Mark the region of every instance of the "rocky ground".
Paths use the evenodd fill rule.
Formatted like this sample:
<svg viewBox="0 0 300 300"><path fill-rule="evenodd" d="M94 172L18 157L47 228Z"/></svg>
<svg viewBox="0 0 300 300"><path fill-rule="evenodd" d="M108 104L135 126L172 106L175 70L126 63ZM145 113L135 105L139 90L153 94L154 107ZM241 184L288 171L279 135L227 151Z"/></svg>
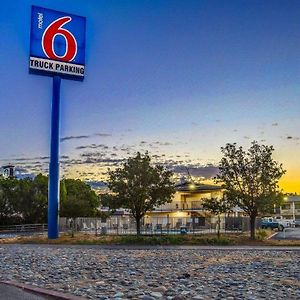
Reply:
<svg viewBox="0 0 300 300"><path fill-rule="evenodd" d="M146 300L159 299L300 299L300 251L250 250L164 250L160 249L138 250L105 249L94 247L58 247L15 245L13 246L0 246L0 280L11 280L68 293L93 299L142 299Z"/></svg>

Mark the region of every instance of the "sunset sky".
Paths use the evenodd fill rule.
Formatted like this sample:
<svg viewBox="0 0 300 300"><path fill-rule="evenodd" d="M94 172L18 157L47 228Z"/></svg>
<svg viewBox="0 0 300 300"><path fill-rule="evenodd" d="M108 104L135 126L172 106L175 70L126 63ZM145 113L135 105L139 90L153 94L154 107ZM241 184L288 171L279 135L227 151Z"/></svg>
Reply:
<svg viewBox="0 0 300 300"><path fill-rule="evenodd" d="M221 156L220 147L233 142L248 148L253 140L269 145L273 145L275 149L274 157L287 171L281 182L281 187L287 192L300 192L300 1L270 1L156 0L108 0L43 0L18 0L1 2L0 19L1 44L0 49L0 95L1 107L0 164L14 163L19 172L28 174L42 172L47 173L49 158L51 98L52 79L48 77L28 74L31 4L84 16L87 20L86 76L83 82L63 80L61 97L61 176L103 181L108 167L114 167L136 152L148 150L154 161L163 164L177 173L179 177L186 174L185 166L189 168L192 175L201 177L203 181L213 176Z"/></svg>

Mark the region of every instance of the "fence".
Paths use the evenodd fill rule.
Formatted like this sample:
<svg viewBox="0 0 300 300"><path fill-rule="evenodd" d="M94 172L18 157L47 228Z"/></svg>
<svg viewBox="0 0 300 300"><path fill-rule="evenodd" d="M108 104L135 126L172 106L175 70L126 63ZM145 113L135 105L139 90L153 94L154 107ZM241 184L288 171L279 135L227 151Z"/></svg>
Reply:
<svg viewBox="0 0 300 300"><path fill-rule="evenodd" d="M141 234L148 235L177 234L184 233L193 234L216 233L217 229L217 218L204 217L190 218L175 218L153 217L149 218L145 217L141 223ZM75 221L75 230L84 232L100 234L120 235L127 234L136 234L136 224L134 219L129 216L112 216L104 222L97 218L77 218ZM250 223L248 217L226 217L221 219L221 223L220 226L221 232L245 232L250 230ZM60 231L71 231L73 225L71 219L64 218L60 218ZM260 228L260 219L257 219L256 228Z"/></svg>
<svg viewBox="0 0 300 300"><path fill-rule="evenodd" d="M185 233L192 234L215 233L217 230L217 219L213 217L178 218L172 217L168 218L164 217L146 217L142 219L141 228L141 234L148 235L176 234ZM131 234L136 234L136 224L134 219L128 215L124 215L120 216L112 216L104 221L97 218L77 218L75 224L72 224L72 220L67 218L60 218L59 223L59 231L64 232L71 231L73 226L74 225L76 231L100 234L120 235ZM14 225L0 226L0 235L12 234L25 235L42 232L47 232L47 224L24 224L22 225ZM221 225L220 223L221 232L245 232L250 230L249 221L249 217L226 217L221 219ZM256 224L256 228L260 228L261 220L257 217Z"/></svg>
<svg viewBox="0 0 300 300"><path fill-rule="evenodd" d="M13 233L14 234L25 235L38 232L46 232L48 227L47 224L22 224L20 225L10 225L0 226L0 233L3 234L9 234Z"/></svg>
<svg viewBox="0 0 300 300"><path fill-rule="evenodd" d="M250 231L250 222L249 217L226 217L225 220L225 230L229 231L231 230L235 230L243 232L248 231ZM261 224L261 219L257 217L255 225L256 229L260 228Z"/></svg>

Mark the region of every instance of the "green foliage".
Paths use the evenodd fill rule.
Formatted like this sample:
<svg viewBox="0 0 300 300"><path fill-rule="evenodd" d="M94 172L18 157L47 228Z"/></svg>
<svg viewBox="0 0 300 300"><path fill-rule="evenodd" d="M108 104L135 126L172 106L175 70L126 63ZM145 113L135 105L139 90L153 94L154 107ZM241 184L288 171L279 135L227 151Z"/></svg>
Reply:
<svg viewBox="0 0 300 300"><path fill-rule="evenodd" d="M221 237L223 236L219 237L212 237L204 239L201 240L201 244L212 245L228 245L232 244L231 240L225 237Z"/></svg>
<svg viewBox="0 0 300 300"><path fill-rule="evenodd" d="M185 239L178 235L176 236L135 236L132 235L128 236L122 236L118 242L121 244L143 245L180 245L184 244L185 240Z"/></svg>
<svg viewBox="0 0 300 300"><path fill-rule="evenodd" d="M151 166L151 160L148 154L143 155L138 152L136 156L128 159L121 168L109 172L109 176L108 185L112 193L111 195L107 195L101 199L110 207L114 209L121 207L129 209L136 220L138 235L140 232L140 221L147 211L153 210L155 206L158 206L172 201L172 196L175 191L174 186L171 180L172 172L166 170L161 166Z"/></svg>
<svg viewBox="0 0 300 300"><path fill-rule="evenodd" d="M96 210L94 214L94 217L99 218L102 220L100 221L106 222L106 221L112 214L112 212L108 211L104 211Z"/></svg>
<svg viewBox="0 0 300 300"><path fill-rule="evenodd" d="M99 205L99 199L95 192L91 188L91 187L84 182L80 180L70 179L64 179L61 183L61 188L60 215L64 217L74 218L81 217L92 217L94 216Z"/></svg>
<svg viewBox="0 0 300 300"><path fill-rule="evenodd" d="M268 236L268 234L266 230L262 229L258 229L256 233L256 237L257 239L262 241L263 240Z"/></svg>
<svg viewBox="0 0 300 300"><path fill-rule="evenodd" d="M100 202L102 207L109 207L112 212L114 212L114 211L122 206L122 202L121 204L119 200L118 202L118 198L115 197L115 195L109 194L103 194L101 195L100 196Z"/></svg>
<svg viewBox="0 0 300 300"><path fill-rule="evenodd" d="M45 223L47 220L48 196L48 178L39 173L33 180L28 178L18 181L18 189L17 187L18 195L18 201L16 204L17 211L21 214L24 223Z"/></svg>
<svg viewBox="0 0 300 300"><path fill-rule="evenodd" d="M6 179L2 177L0 177L0 225L5 225L13 223L15 221L19 221L21 217L17 214L15 210L15 206L17 202L17 195L16 188L18 183L16 179L8 178Z"/></svg>
<svg viewBox="0 0 300 300"><path fill-rule="evenodd" d="M40 174L33 179L26 178L19 180L12 178L7 178L0 177L0 225L4 225L26 223L47 223L48 203L48 177ZM91 217L95 215L96 209L99 205L99 200L95 192L91 190L90 186L79 180L66 179L61 181L60 188L61 216L73 218L81 216L84 217Z"/></svg>
<svg viewBox="0 0 300 300"><path fill-rule="evenodd" d="M17 180L13 178L0 178L0 224L4 225L20 223L42 223L46 222L47 214L47 198L48 178L40 174L35 177L34 180L28 178L20 180Z"/></svg>
<svg viewBox="0 0 300 300"><path fill-rule="evenodd" d="M218 215L224 213L230 212L232 209L232 203L231 203L224 198L220 199L216 198L210 198L212 199L207 198L205 199L203 199L202 205L204 209L209 211L214 214Z"/></svg>
<svg viewBox="0 0 300 300"><path fill-rule="evenodd" d="M272 212L274 205L280 205L283 199L283 194L279 191L278 182L285 172L280 164L272 159L272 154L274 150L273 146L260 145L254 141L246 153L241 146L239 147L235 144L228 144L220 149L224 155L219 165L219 173L217 177L217 181L222 183L226 193L227 200L231 202L233 206L239 206L250 216L251 238L255 239L255 219L258 214L264 214Z"/></svg>
<svg viewBox="0 0 300 300"><path fill-rule="evenodd" d="M216 237L196 236L169 235L157 236L135 236L130 235L124 236L119 237L117 242L120 244L139 245L228 245L233 243L229 238L225 237L219 237L221 238Z"/></svg>
<svg viewBox="0 0 300 300"><path fill-rule="evenodd" d="M217 215L217 233L219 239L220 237L220 225L221 221L220 216L222 213L227 213L231 211L232 211L233 207L232 203L229 201L224 197L222 199L216 198L210 198L212 199L207 198L203 200L202 205L204 209L216 215Z"/></svg>

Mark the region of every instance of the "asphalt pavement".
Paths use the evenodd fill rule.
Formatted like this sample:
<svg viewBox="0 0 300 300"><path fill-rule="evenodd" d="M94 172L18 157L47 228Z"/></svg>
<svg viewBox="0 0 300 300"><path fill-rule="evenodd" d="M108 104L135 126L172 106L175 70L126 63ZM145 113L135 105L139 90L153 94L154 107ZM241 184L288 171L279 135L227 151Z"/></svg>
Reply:
<svg viewBox="0 0 300 300"><path fill-rule="evenodd" d="M41 300L50 299L50 298L34 294L31 293L24 290L23 289L8 285L0 283L0 300Z"/></svg>
<svg viewBox="0 0 300 300"><path fill-rule="evenodd" d="M279 240L300 240L300 227L296 227L298 228L287 228L283 231L278 232L275 236L272 237L272 239Z"/></svg>

